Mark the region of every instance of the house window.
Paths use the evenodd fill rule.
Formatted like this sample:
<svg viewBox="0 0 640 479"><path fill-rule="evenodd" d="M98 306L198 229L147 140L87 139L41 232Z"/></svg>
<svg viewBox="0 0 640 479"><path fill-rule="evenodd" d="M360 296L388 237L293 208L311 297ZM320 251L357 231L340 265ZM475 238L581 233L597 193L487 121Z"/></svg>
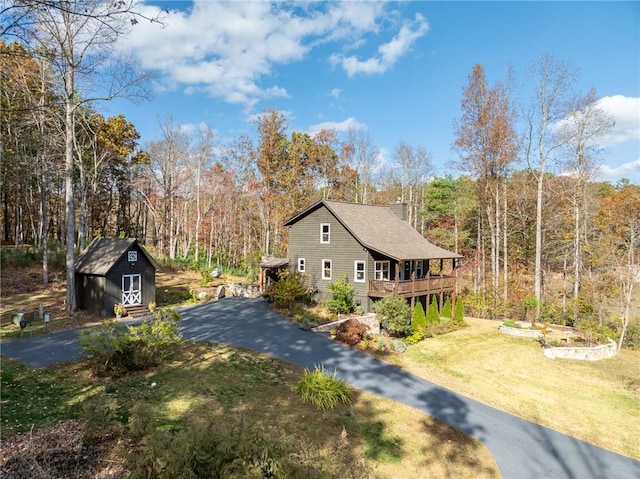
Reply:
<svg viewBox="0 0 640 479"><path fill-rule="evenodd" d="M415 262L416 279L419 279L424 277L423 272L423 260L419 260Z"/></svg>
<svg viewBox="0 0 640 479"><path fill-rule="evenodd" d="M320 227L321 229L320 242L326 244L330 243L330 224L321 224Z"/></svg>
<svg viewBox="0 0 640 479"><path fill-rule="evenodd" d="M365 282L365 261L355 261L354 264L354 282Z"/></svg>
<svg viewBox="0 0 640 479"><path fill-rule="evenodd" d="M298 261L298 272L304 273L305 271L305 258L299 258Z"/></svg>
<svg viewBox="0 0 640 479"><path fill-rule="evenodd" d="M380 280L390 280L390 265L389 261L375 261L375 279Z"/></svg>
<svg viewBox="0 0 640 479"><path fill-rule="evenodd" d="M332 261L330 260L323 259L322 262L322 279L325 280L331 280L332 270Z"/></svg>
<svg viewBox="0 0 640 479"><path fill-rule="evenodd" d="M137 251L133 250L135 251L128 251L128 262L137 262Z"/></svg>

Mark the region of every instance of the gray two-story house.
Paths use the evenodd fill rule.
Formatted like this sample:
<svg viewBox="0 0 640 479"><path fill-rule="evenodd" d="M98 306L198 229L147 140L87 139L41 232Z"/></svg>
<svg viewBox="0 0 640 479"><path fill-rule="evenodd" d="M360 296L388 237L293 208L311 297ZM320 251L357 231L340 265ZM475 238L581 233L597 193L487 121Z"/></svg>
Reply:
<svg viewBox="0 0 640 479"><path fill-rule="evenodd" d="M432 244L406 221L407 204L401 203L390 205L370 205L320 200L284 223L289 229L289 242L288 257L290 270L305 273L308 277L309 285L316 289L319 301L331 298L327 288L330 282L346 275L348 280L355 288L355 301L367 312L371 312L374 300L394 294L408 299L413 307L416 301L420 301L426 309L431 300L431 295L437 295L440 306L445 296L454 295L456 262L462 256Z"/></svg>

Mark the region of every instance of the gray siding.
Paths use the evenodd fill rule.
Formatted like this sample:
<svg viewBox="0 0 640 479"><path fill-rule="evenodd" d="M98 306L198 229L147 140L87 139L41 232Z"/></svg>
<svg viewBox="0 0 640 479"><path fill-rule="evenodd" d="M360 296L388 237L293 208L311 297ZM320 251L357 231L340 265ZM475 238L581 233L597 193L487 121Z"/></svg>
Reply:
<svg viewBox="0 0 640 479"><path fill-rule="evenodd" d="M155 267L142 252L138 246L134 245L130 250L138 250L137 261L133 263L128 262L127 251L117 260L106 276L77 274L78 304L80 308L89 310L99 314L103 317L112 317L114 304L122 302L122 275L141 274L141 305L146 305L151 301L155 301Z"/></svg>
<svg viewBox="0 0 640 479"><path fill-rule="evenodd" d="M348 280L355 288L355 301L368 312L370 308L367 282L363 283L354 281L354 261L365 261L366 265L365 273L367 281L373 277L373 260L367 251L362 246L325 207L320 207L292 225L289 234L289 247L288 256L290 263L290 270L297 271L299 258L305 258L306 272L310 277L307 283L318 291L317 299L321 301L330 298L327 287L330 281L322 279L322 260L332 260L332 280L337 280L346 274ZM320 242L321 224L330 224L330 244L324 244Z"/></svg>

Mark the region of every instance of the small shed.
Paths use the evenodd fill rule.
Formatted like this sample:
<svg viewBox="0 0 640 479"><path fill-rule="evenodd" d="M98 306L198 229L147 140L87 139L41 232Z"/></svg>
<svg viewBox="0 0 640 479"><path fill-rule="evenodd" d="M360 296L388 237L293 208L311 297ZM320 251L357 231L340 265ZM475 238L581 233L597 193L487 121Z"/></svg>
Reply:
<svg viewBox="0 0 640 479"><path fill-rule="evenodd" d="M157 264L140 243L134 238L120 238L116 239L102 238L96 238L91 243L78 257L75 264L76 294L78 308L96 313L103 317L114 316L114 304L121 303L126 307L144 307L156 299L155 273L158 268Z"/></svg>

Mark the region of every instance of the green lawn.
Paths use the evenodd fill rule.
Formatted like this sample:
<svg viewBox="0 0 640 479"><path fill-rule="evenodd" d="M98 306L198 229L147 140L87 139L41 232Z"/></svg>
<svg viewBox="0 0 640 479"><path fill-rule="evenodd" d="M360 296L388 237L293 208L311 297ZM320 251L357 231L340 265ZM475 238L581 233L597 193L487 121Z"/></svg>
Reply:
<svg viewBox="0 0 640 479"><path fill-rule="evenodd" d="M408 371L497 408L619 453L640 459L640 351L623 350L617 357L599 361L552 360L544 357L540 344L536 340L516 337L498 333L498 321L467 318L469 326L461 330L423 341L408 348L400 365Z"/></svg>
<svg viewBox="0 0 640 479"><path fill-rule="evenodd" d="M124 431L134 405L141 404L153 411L157 427L180 430L195 410L229 421L236 420L239 414L266 430L276 429L290 441L301 446L312 444L315 450L330 457L346 430L350 458L354 460L366 459L379 477L430 477L491 478L500 477L495 460L481 443L414 409L367 393L356 392L352 408L342 406L324 413L308 404L303 404L294 391L304 371L290 364L251 352L224 346L187 342L178 347L177 354L171 363L144 373L113 379L91 377L84 361L35 370L29 369L3 357L1 365L2 387L2 438L55 423L62 419L80 417L98 422L100 432L106 417L110 417Z"/></svg>

